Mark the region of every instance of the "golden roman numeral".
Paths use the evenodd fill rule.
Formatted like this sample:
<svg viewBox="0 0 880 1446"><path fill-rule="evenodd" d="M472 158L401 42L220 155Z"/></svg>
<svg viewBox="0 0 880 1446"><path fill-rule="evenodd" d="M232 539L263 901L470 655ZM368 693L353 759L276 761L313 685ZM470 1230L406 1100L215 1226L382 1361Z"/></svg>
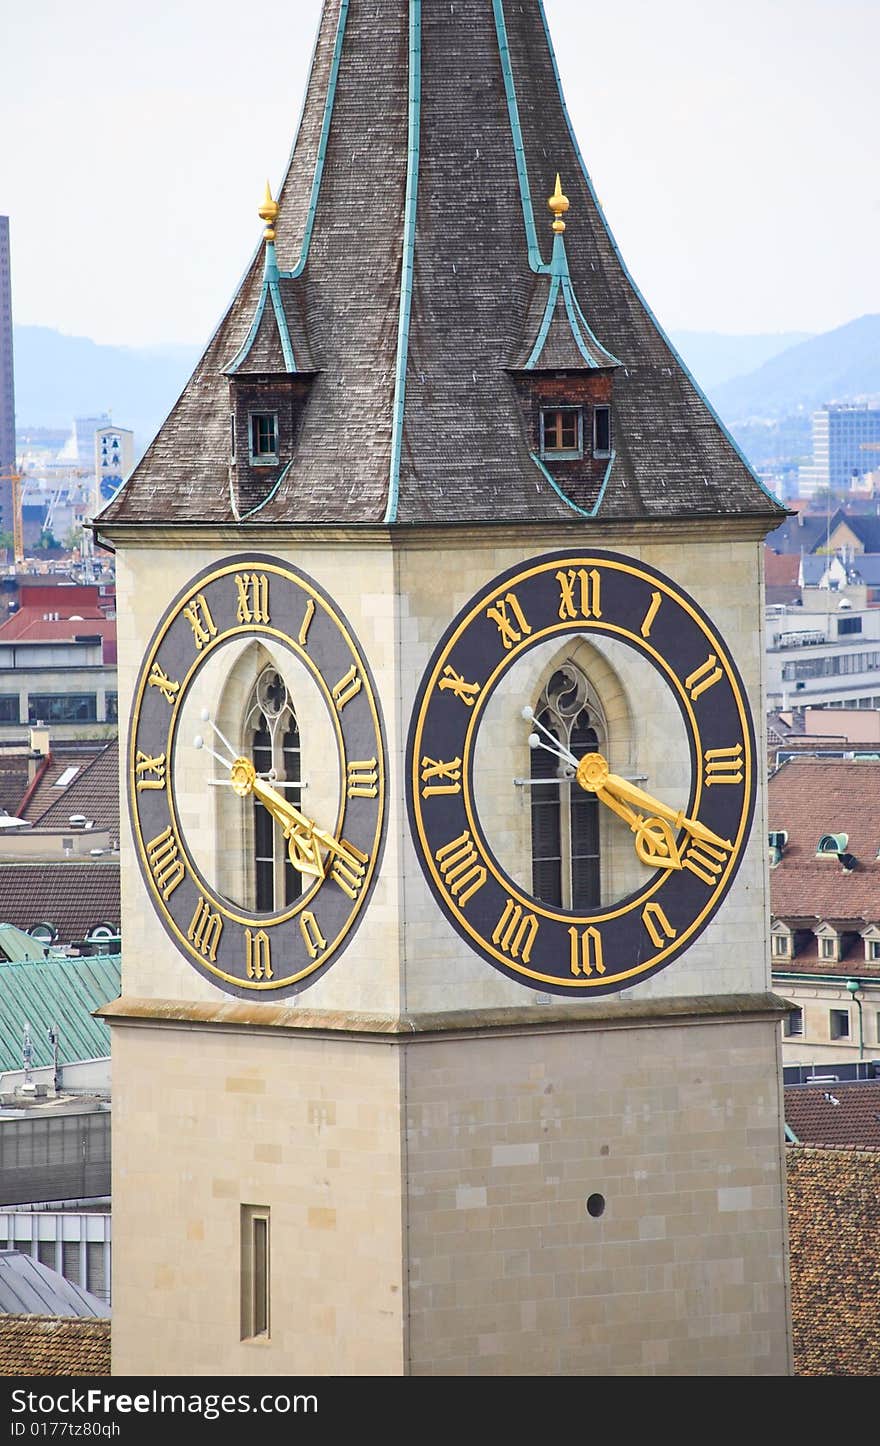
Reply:
<svg viewBox="0 0 880 1446"><path fill-rule="evenodd" d="M173 705L180 688L180 682L171 680L158 663L153 663L147 684L158 689L169 705Z"/></svg>
<svg viewBox="0 0 880 1446"><path fill-rule="evenodd" d="M690 870L710 887L714 887L727 861L727 852L703 841L691 843L683 860L683 867Z"/></svg>
<svg viewBox="0 0 880 1446"><path fill-rule="evenodd" d="M307 911L300 915L299 924L302 936L311 959L316 959L321 952L327 948L327 942L320 930L313 912Z"/></svg>
<svg viewBox="0 0 880 1446"><path fill-rule="evenodd" d="M461 792L461 760L457 758L451 762L437 761L424 756L421 763L422 772L421 779L424 786L421 795L425 798L437 795L457 794ZM441 781L435 783L435 779Z"/></svg>
<svg viewBox="0 0 880 1446"><path fill-rule="evenodd" d="M735 748L721 748L707 750L704 754L704 780L707 788L715 784L740 784L743 780L743 754L742 745L738 744Z"/></svg>
<svg viewBox="0 0 880 1446"><path fill-rule="evenodd" d="M152 757L138 749L136 757L135 771L137 777L136 788L138 792L146 790L166 790L166 754ZM155 775L151 778L147 775Z"/></svg>
<svg viewBox="0 0 880 1446"><path fill-rule="evenodd" d="M598 570L568 569L556 572L556 578L560 585L561 595L558 615L561 620L601 618L601 578Z"/></svg>
<svg viewBox="0 0 880 1446"><path fill-rule="evenodd" d="M378 796L378 761L374 758L369 760L349 762L347 766L347 797L351 799L357 797L364 797L373 799Z"/></svg>
<svg viewBox="0 0 880 1446"><path fill-rule="evenodd" d="M684 685L690 696L692 701L696 701L701 695L721 679L723 670L717 665L717 657L711 652L707 661L685 679Z"/></svg>
<svg viewBox="0 0 880 1446"><path fill-rule="evenodd" d="M259 981L264 979L270 980L274 977L271 965L271 943L268 935L263 929L254 933L249 929L245 929L246 951L246 972L249 979Z"/></svg>
<svg viewBox="0 0 880 1446"><path fill-rule="evenodd" d="M188 939L192 942L197 951L212 962L216 961L217 949L223 929L223 921L219 913L213 911L201 895L197 903L187 934Z"/></svg>
<svg viewBox="0 0 880 1446"><path fill-rule="evenodd" d="M640 630L642 638L647 639L650 635L653 624L661 605L662 599L662 595L658 590L652 593L652 600L641 626Z"/></svg>
<svg viewBox="0 0 880 1446"><path fill-rule="evenodd" d="M473 707L475 699L480 691L480 685L476 683L467 683L448 663L444 669L444 675L440 680L437 687L441 690L449 690L469 708Z"/></svg>
<svg viewBox="0 0 880 1446"><path fill-rule="evenodd" d="M572 975L576 977L591 977L594 971L603 976L605 972L601 934L595 926L591 926L581 931L574 927L569 928L570 946L570 967Z"/></svg>
<svg viewBox="0 0 880 1446"><path fill-rule="evenodd" d="M502 952L515 960L521 956L523 964L528 964L530 960L531 950L538 932L538 920L532 913L523 913L521 906L508 898L501 918L492 935L492 942L498 946Z"/></svg>
<svg viewBox="0 0 880 1446"><path fill-rule="evenodd" d="M666 941L674 939L677 934L677 930L671 926L665 913L659 904L652 901L646 905L642 913L642 920L656 948L661 948Z"/></svg>
<svg viewBox="0 0 880 1446"><path fill-rule="evenodd" d="M499 630L504 649L509 650L533 631L527 621L515 593L509 591L505 597L496 599L493 605L487 609L486 616L495 623Z"/></svg>
<svg viewBox="0 0 880 1446"><path fill-rule="evenodd" d="M330 876L345 893L353 900L357 899L363 886L369 857L355 846L344 840L340 840L340 847L345 853L335 855Z"/></svg>
<svg viewBox="0 0 880 1446"><path fill-rule="evenodd" d="M314 600L309 599L298 637L299 645L305 648L309 630L316 611L316 606Z"/></svg>
<svg viewBox="0 0 880 1446"><path fill-rule="evenodd" d="M362 681L353 663L349 670L332 689L333 700L337 710L340 714L346 705L361 691Z"/></svg>
<svg viewBox="0 0 880 1446"><path fill-rule="evenodd" d="M183 612L192 630L197 651L201 651L217 634L217 629L206 600L204 594L199 592L194 599L183 608Z"/></svg>
<svg viewBox="0 0 880 1446"><path fill-rule="evenodd" d="M260 623L268 625L270 621L269 606L269 581L267 575L254 573L234 576L238 597L238 621L242 624Z"/></svg>
<svg viewBox="0 0 880 1446"><path fill-rule="evenodd" d="M166 901L183 880L185 876L184 865L180 859L177 841L169 825L158 835L146 845L149 865L157 887Z"/></svg>
<svg viewBox="0 0 880 1446"><path fill-rule="evenodd" d="M449 892L462 908L485 883L487 878L486 869L479 864L479 858L469 831L465 830L459 837L439 849L435 854L435 860L438 864Z"/></svg>

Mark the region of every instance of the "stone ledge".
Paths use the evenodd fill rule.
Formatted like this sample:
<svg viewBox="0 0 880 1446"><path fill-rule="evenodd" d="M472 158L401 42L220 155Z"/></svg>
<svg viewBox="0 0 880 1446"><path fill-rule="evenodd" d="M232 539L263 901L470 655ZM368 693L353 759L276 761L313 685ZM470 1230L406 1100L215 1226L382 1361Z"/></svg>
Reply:
<svg viewBox="0 0 880 1446"><path fill-rule="evenodd" d="M395 1016L357 1011L320 1011L246 1000L229 1000L217 1004L122 996L94 1012L112 1026L159 1027L198 1030L212 1029L368 1039L383 1043L516 1033L579 1032L602 1029L635 1029L673 1024L686 1025L781 1019L791 1009L790 1003L773 992L634 1001L617 1000L412 1014Z"/></svg>

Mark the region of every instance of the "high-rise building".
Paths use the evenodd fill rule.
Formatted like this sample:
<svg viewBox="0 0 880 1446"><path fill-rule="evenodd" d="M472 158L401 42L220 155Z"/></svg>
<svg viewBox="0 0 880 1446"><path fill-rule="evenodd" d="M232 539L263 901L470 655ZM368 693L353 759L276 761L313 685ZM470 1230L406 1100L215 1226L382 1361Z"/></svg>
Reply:
<svg viewBox="0 0 880 1446"><path fill-rule="evenodd" d="M813 445L812 464L800 471L799 492L802 497L810 497L823 490L837 491L850 490L855 482L859 487L865 475L876 469L880 460L880 408L863 405L827 405L812 415Z"/></svg>
<svg viewBox="0 0 880 1446"><path fill-rule="evenodd" d="M134 433L130 430L111 425L97 427L94 436L95 475L95 505L97 510L114 495L132 469L134 457Z"/></svg>
<svg viewBox="0 0 880 1446"><path fill-rule="evenodd" d="M14 470L16 460L11 282L10 239L9 217L0 215L0 531L13 531L12 500L12 485L7 476Z"/></svg>

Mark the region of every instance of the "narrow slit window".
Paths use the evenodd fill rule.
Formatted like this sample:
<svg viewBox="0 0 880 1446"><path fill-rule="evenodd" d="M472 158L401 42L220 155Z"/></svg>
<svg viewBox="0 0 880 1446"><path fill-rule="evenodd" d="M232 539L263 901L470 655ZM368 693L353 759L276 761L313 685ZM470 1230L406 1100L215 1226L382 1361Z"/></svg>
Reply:
<svg viewBox="0 0 880 1446"><path fill-rule="evenodd" d="M236 455L236 426L235 417L234 413L230 415L230 452L231 458L234 462Z"/></svg>
<svg viewBox="0 0 880 1446"><path fill-rule="evenodd" d="M609 457L611 452L611 406L602 405L595 407L593 418L593 452L596 457Z"/></svg>
<svg viewBox="0 0 880 1446"><path fill-rule="evenodd" d="M253 413L250 417L250 433L251 461L257 463L271 463L278 459L278 432L277 415L273 413Z"/></svg>
<svg viewBox="0 0 880 1446"><path fill-rule="evenodd" d="M241 1339L269 1338L270 1330L270 1209L264 1206L242 1205L241 1210Z"/></svg>

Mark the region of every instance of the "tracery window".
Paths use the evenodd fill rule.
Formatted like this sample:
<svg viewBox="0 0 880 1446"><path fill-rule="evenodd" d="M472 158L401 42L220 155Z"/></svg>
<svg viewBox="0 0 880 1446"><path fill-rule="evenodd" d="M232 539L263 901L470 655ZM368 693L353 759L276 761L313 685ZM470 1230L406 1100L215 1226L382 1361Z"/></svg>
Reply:
<svg viewBox="0 0 880 1446"><path fill-rule="evenodd" d="M301 769L300 736L293 704L284 681L275 668L270 666L261 673L250 696L245 716L244 734L247 748L259 775L270 782L296 807L301 807ZM291 865L281 829L266 807L254 798L253 815L255 906L257 910L270 911L284 907L297 899L302 891L302 875Z"/></svg>
<svg viewBox="0 0 880 1446"><path fill-rule="evenodd" d="M595 796L581 789L574 780L574 770L541 748L531 754L531 809L533 894L542 902L564 908L585 909L599 905L601 889L599 804ZM553 736L577 758L590 751L605 751L606 729L601 707L584 673L570 662L555 671L534 709L536 718Z"/></svg>

